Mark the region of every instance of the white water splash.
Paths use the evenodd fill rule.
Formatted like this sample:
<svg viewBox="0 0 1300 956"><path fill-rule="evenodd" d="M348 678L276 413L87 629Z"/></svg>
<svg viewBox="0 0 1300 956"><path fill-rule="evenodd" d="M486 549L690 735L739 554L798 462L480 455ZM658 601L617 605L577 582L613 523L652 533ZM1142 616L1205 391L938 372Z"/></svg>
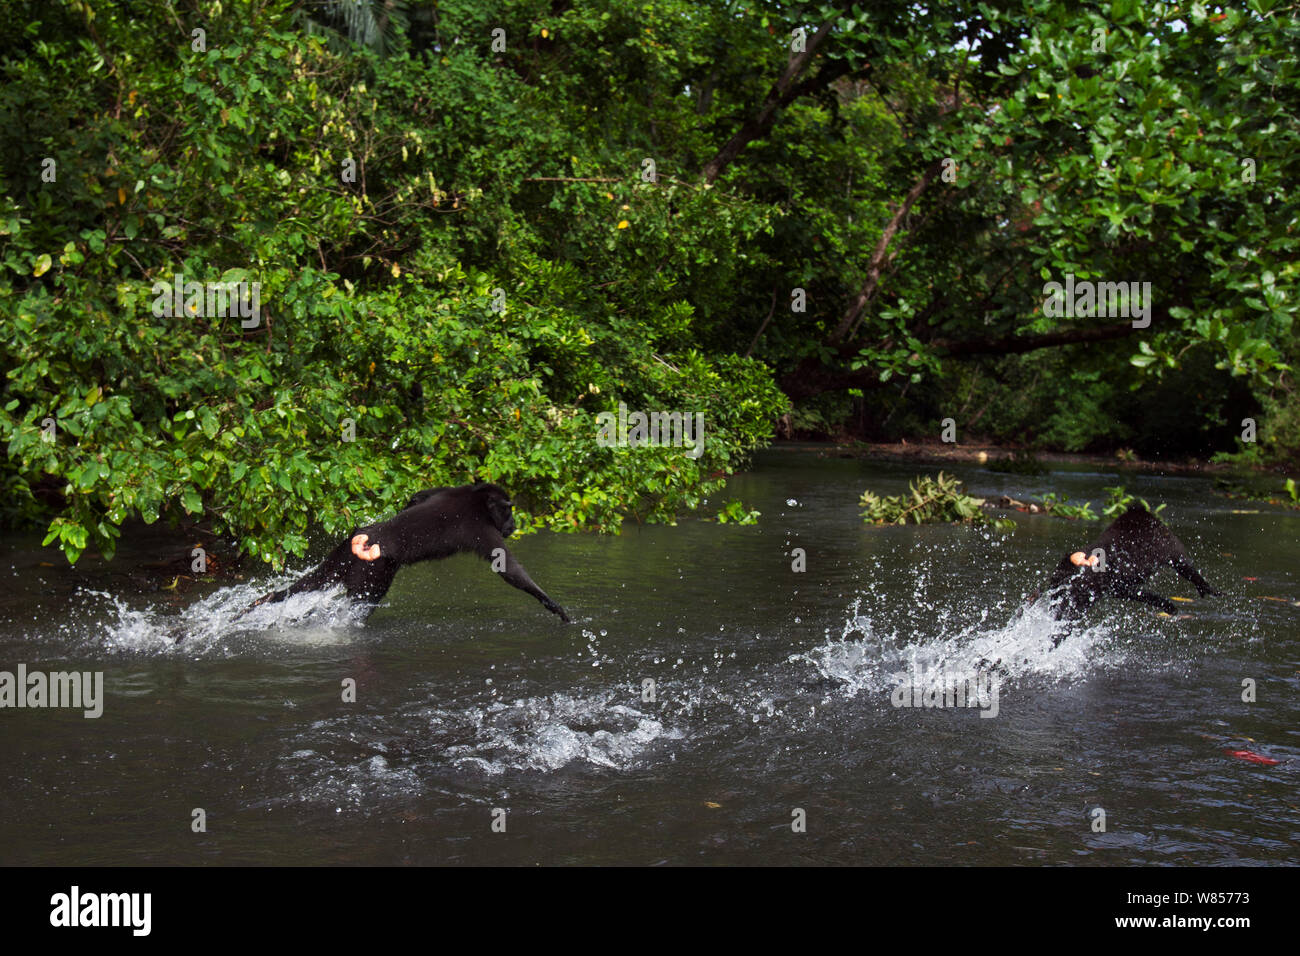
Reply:
<svg viewBox="0 0 1300 956"><path fill-rule="evenodd" d="M301 733L298 748L283 758L289 780L295 781L292 792L266 800L267 805L309 802L364 807L427 790L430 773L437 777L439 767L481 772L493 778L517 771L551 773L565 768L626 770L651 757L651 748L658 741L681 739L682 732L665 726L660 718L613 701L627 696L626 691L577 696L563 694L445 709L412 706L397 713L354 716L317 721ZM462 799L478 799L471 794L461 794Z"/></svg>
<svg viewBox="0 0 1300 956"><path fill-rule="evenodd" d="M557 694L471 708L457 712L436 712L431 715L435 729L473 724L475 738L472 743L447 748L446 755L459 767L473 767L494 775L510 770L535 770L550 772L575 763L613 769L628 769L656 740L680 740L682 732L665 726L661 719L612 700L627 698L625 690L584 697Z"/></svg>
<svg viewBox="0 0 1300 956"><path fill-rule="evenodd" d="M101 647L114 652L154 654L179 653L191 656L225 646L233 636L260 635L264 638L300 644L338 644L355 640L355 629L363 623L369 608L346 599L342 587L293 595L282 602L264 604L243 612L265 591L263 587L246 584L221 588L184 609L182 616L162 607L133 608L121 598L108 592L84 589L79 593L106 602L107 621L96 625L77 625L77 632L68 635L76 644Z"/></svg>
<svg viewBox="0 0 1300 956"><path fill-rule="evenodd" d="M1082 678L1101 662L1110 667L1124 662L1124 651L1107 643L1112 633L1105 624L1077 628L1057 647L1052 640L1062 628L1042 603L1027 607L1004 626L987 627L982 620L972 621L949 632L947 625L954 614L951 609L935 609L927 611L932 620L937 618L939 637L916 637L923 629L909 626L904 630L877 621L873 613L861 611L861 598L851 606L840 636L804 653L792 655L788 661L811 664L823 678L839 683L846 698L863 693L885 694L917 674L942 672L970 675L996 667L1003 680L1035 677L1062 680ZM926 604L918 602L917 607L925 610Z"/></svg>

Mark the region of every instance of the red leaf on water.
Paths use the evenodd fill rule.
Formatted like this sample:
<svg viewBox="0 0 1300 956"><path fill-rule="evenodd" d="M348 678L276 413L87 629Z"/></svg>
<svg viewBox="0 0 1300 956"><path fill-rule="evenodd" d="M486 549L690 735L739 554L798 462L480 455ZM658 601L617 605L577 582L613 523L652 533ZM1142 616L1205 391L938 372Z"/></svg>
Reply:
<svg viewBox="0 0 1300 956"><path fill-rule="evenodd" d="M1243 580L1249 581L1253 582L1258 581L1258 577L1243 576Z"/></svg>
<svg viewBox="0 0 1300 956"><path fill-rule="evenodd" d="M1233 750L1229 749L1225 751L1228 755L1244 761L1250 762L1266 766L1276 766L1281 762L1247 750Z"/></svg>

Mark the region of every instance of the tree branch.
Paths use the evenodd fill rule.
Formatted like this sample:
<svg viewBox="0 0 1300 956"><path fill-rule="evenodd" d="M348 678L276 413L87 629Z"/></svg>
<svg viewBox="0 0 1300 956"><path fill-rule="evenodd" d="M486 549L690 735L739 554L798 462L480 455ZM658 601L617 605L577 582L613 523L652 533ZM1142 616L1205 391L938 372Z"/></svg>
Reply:
<svg viewBox="0 0 1300 956"><path fill-rule="evenodd" d="M774 286L773 290L771 307L768 314L761 324L744 356L745 358L749 358L752 354L766 328L770 322L774 314L778 296L778 287Z"/></svg>
<svg viewBox="0 0 1300 956"><path fill-rule="evenodd" d="M1144 329L1137 329L1130 322L1118 325L1071 327L1051 332L1025 336L1006 335L997 338L964 340L936 339L926 344L930 347L944 350L948 356L956 357L989 354L1019 354L1043 348L1115 340L1127 337ZM1153 309L1153 318L1166 311Z"/></svg>
<svg viewBox="0 0 1300 956"><path fill-rule="evenodd" d="M791 58L785 70L769 91L762 105L756 113L745 120L741 127L722 148L703 168L702 175L705 182L711 184L750 142L765 135L774 124L777 112L809 88L804 84L795 84L795 80L806 68L821 45L830 33L835 20L827 20L808 41L804 51ZM838 70L831 79L843 73Z"/></svg>
<svg viewBox="0 0 1300 956"><path fill-rule="evenodd" d="M1118 325L1072 327L1040 334L964 340L936 339L926 343L927 348L945 351L945 358L963 359L971 356L1020 354L1044 348L1094 343L1121 339L1150 329L1135 329L1130 322ZM783 392L794 401L829 392L854 388L867 390L880 387L879 370L871 367L854 370L829 366L814 358L807 358L780 379L779 384ZM847 362L855 352L850 345L841 343L836 356L837 361ZM1152 308L1152 328L1157 319L1168 318L1168 307Z"/></svg>
<svg viewBox="0 0 1300 956"><path fill-rule="evenodd" d="M866 281L828 340L832 344L840 342L853 326L874 293L884 269L889 260L888 249L902 222L920 196L941 170L941 161L934 161L911 188L881 234L868 263Z"/></svg>

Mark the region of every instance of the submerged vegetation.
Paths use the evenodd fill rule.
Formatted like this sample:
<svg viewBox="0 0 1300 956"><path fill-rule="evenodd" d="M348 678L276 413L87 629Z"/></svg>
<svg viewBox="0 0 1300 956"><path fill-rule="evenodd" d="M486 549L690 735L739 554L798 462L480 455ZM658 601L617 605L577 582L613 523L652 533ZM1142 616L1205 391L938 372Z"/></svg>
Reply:
<svg viewBox="0 0 1300 956"><path fill-rule="evenodd" d="M1113 518L1126 511L1135 504L1154 515L1158 515L1167 506L1163 503L1153 508L1146 499L1134 496L1128 493L1124 487L1122 485L1102 488L1109 494L1103 509L1103 515L1109 518Z"/></svg>
<svg viewBox="0 0 1300 956"><path fill-rule="evenodd" d="M1003 498L1002 505L1024 511L1039 511L1050 516L1074 520L1096 521L1104 517L1113 519L1135 504L1154 514L1158 514L1167 506L1163 503L1153 508L1146 500L1129 494L1122 485L1103 488L1108 494L1100 515L1094 512L1092 502L1072 503L1065 494L1047 493L1036 505Z"/></svg>

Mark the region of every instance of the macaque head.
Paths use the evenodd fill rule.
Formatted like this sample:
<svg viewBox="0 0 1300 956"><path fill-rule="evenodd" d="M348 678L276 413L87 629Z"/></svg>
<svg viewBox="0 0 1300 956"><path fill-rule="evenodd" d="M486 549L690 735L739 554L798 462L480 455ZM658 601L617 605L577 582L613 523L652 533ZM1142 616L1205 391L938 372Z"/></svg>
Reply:
<svg viewBox="0 0 1300 956"><path fill-rule="evenodd" d="M505 491L495 484L486 483L475 486L475 491L483 496L485 507L493 525L498 529L503 538L509 538L515 531L516 527L513 517L512 501Z"/></svg>

